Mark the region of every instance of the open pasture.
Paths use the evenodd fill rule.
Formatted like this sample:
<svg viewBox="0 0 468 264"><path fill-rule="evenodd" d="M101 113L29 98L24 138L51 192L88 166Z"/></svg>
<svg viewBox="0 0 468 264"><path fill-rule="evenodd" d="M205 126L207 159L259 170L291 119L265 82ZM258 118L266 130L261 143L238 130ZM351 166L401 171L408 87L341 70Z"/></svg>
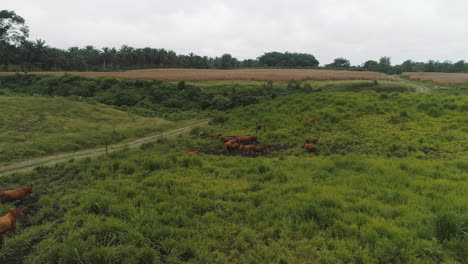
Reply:
<svg viewBox="0 0 468 264"><path fill-rule="evenodd" d="M0 138L0 165L28 158L37 157L60 152L71 151L119 142L125 139L140 137L152 133L161 132L165 130L186 124L182 122L174 122L159 118L147 118L114 109L104 105L83 103L61 98L28 97L10 96L0 96Z"/></svg>
<svg viewBox="0 0 468 264"><path fill-rule="evenodd" d="M0 251L0 262L37 264L60 263L318 263L466 263L468 257L467 161L427 161L415 159L370 159L359 156L256 158L231 157L206 155L187 157L180 137L138 150L123 151L97 159L86 159L58 165L53 168L40 168L28 175L5 177L2 181L2 188L11 189L30 184L34 186L33 194L21 203L25 216L21 218L15 235L9 235ZM0 211L5 213L9 205L0 205Z"/></svg>
<svg viewBox="0 0 468 264"><path fill-rule="evenodd" d="M127 78L154 80L179 81L181 80L188 81L232 80L246 80L269 81L309 80L325 81L326 80L381 80L398 81L398 78L393 77L380 73L375 72L355 71L322 70L312 69L244 69L230 70L208 69L177 69L172 68L168 69L156 69L134 70L119 72L67 72L70 74L93 78L98 77L110 77L122 79ZM47 74L62 75L66 72L30 72L34 74ZM0 75L11 75L16 73L12 73L2 72Z"/></svg>
<svg viewBox="0 0 468 264"><path fill-rule="evenodd" d="M468 97L448 94L392 93L379 93L372 91L362 92L325 92L285 96L266 102L236 109L225 115L226 123L207 127L205 132L210 135L219 133L223 135L256 135L255 126L258 122L264 127L257 133L261 142L272 149L280 149L283 155L307 155L301 147L307 138L321 138L318 147L318 154L327 156L335 154L347 155L353 153L383 158L388 157L431 159L441 159L460 158L468 153ZM208 139L197 139L190 144L192 148L200 147L210 153L224 151L221 143ZM308 123L307 118L317 118L316 122ZM276 157L280 153L274 153Z"/></svg>
<svg viewBox="0 0 468 264"><path fill-rule="evenodd" d="M408 77L412 79L423 81L427 81L434 82L441 85L457 85L468 84L468 73L450 73L430 72L406 72L402 74L404 77Z"/></svg>
<svg viewBox="0 0 468 264"><path fill-rule="evenodd" d="M19 204L25 215L19 219L16 234L9 233L0 249L0 263L48 264L53 263L340 263L465 263L468 258L467 171L468 99L462 91L441 91L437 93L412 93L410 89L397 89L386 82L354 81L349 83L333 82L311 85L313 89L290 85L285 89L297 89L297 93L280 93L276 96L264 96L258 101L224 111L214 111L211 125L171 138L163 138L135 149L114 152L107 156L70 161L51 167L40 167L29 173L2 177L1 189L13 189L28 185L33 185L34 193ZM268 153L241 156L240 152L227 153L220 140L209 137L216 134L229 135L259 135L257 145L271 147ZM307 138L319 138L317 153L310 153L301 147ZM94 111L78 110L65 117L93 116ZM202 89L223 92L231 89L220 83ZM62 100L92 107L97 107L60 98L41 98L63 104ZM12 204L0 205L0 214L4 214ZM199 151L200 155L189 157L186 152ZM128 113L118 111L124 120ZM266 92L275 87L263 86ZM245 93L256 87L246 87Z"/></svg>

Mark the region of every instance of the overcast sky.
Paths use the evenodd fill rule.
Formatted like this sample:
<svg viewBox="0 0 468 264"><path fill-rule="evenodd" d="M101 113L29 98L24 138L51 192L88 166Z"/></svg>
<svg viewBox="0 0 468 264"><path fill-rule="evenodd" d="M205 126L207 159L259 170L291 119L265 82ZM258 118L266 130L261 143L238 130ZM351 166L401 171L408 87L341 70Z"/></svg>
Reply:
<svg viewBox="0 0 468 264"><path fill-rule="evenodd" d="M62 48L90 45L100 48L105 46L116 47L127 44L133 47L149 47L170 49L183 54L193 53L204 56L219 56L227 52L240 59L253 58L269 51L312 53L323 64L329 63L336 57L347 57L355 66L369 59L377 60L382 56L390 56L395 64L410 58L416 61L439 60L468 60L468 1L464 0L292 0L285 1L263 0L164 0L77 0L2 0L1 9L13 10L25 19L29 26L31 39L42 38L51 46Z"/></svg>

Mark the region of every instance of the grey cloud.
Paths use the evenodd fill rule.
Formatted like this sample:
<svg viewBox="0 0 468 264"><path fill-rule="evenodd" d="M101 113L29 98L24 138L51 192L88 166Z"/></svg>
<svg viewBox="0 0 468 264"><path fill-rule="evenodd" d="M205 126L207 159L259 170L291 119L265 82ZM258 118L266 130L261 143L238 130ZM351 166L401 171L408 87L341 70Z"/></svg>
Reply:
<svg viewBox="0 0 468 264"><path fill-rule="evenodd" d="M241 59L255 57L269 51L284 51L313 53L323 64L330 63L335 57L346 57L354 64L360 64L369 59L377 60L381 56L390 56L395 64L410 58L417 61L468 59L466 49L468 42L468 17L463 12L468 9L468 2L456 0L447 1L439 0L388 1L376 0L334 0L246 1L209 0L195 1L184 0L162 1L139 0L129 1L91 0L71 1L47 0L15 0L3 4L2 8L13 10L25 18L30 28L32 38L44 38L49 45L64 48L75 46L93 45L97 47L111 46L120 47L123 43L136 47L150 47L171 49L179 53L193 52L200 55L217 56L227 52Z"/></svg>

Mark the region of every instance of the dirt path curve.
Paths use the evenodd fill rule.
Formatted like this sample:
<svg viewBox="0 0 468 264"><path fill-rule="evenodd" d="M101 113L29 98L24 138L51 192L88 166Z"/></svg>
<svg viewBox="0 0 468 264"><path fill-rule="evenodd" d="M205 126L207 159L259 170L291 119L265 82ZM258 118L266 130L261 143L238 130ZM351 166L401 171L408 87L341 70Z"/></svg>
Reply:
<svg viewBox="0 0 468 264"><path fill-rule="evenodd" d="M416 93L427 93L432 91L432 89L428 87L421 81L404 78L400 76L400 81L404 83L408 84L414 87Z"/></svg>
<svg viewBox="0 0 468 264"><path fill-rule="evenodd" d="M84 150L62 154L54 155L11 164L4 166L0 166L0 176L2 176L13 173L30 171L37 167L41 166L52 165L60 162L87 157L102 155L106 153L105 147ZM146 143L152 142L159 138L178 135L188 131L195 127L203 126L208 124L208 121L203 121L183 127L159 134L146 137L131 141L116 144L108 146L108 151L109 153L126 148L134 148Z"/></svg>

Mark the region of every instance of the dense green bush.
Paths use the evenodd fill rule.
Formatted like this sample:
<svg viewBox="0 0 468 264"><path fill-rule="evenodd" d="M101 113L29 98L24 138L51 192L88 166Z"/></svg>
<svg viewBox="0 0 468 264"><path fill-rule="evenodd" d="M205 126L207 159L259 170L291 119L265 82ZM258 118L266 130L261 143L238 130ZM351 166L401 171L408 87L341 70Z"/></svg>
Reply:
<svg viewBox="0 0 468 264"><path fill-rule="evenodd" d="M176 120L204 117L212 110L225 110L270 100L282 95L301 92L312 92L310 85L299 82L282 86L273 86L271 82L252 86L247 88L236 85L225 85L205 89L182 82L175 84L159 81L151 81L132 79L119 80L111 78L105 78L91 79L67 74L60 76L21 74L11 76L0 76L0 89L16 93L22 93L32 95L61 96L70 97L76 100L95 101L101 103L118 107L122 110L128 111L145 116L156 116Z"/></svg>

